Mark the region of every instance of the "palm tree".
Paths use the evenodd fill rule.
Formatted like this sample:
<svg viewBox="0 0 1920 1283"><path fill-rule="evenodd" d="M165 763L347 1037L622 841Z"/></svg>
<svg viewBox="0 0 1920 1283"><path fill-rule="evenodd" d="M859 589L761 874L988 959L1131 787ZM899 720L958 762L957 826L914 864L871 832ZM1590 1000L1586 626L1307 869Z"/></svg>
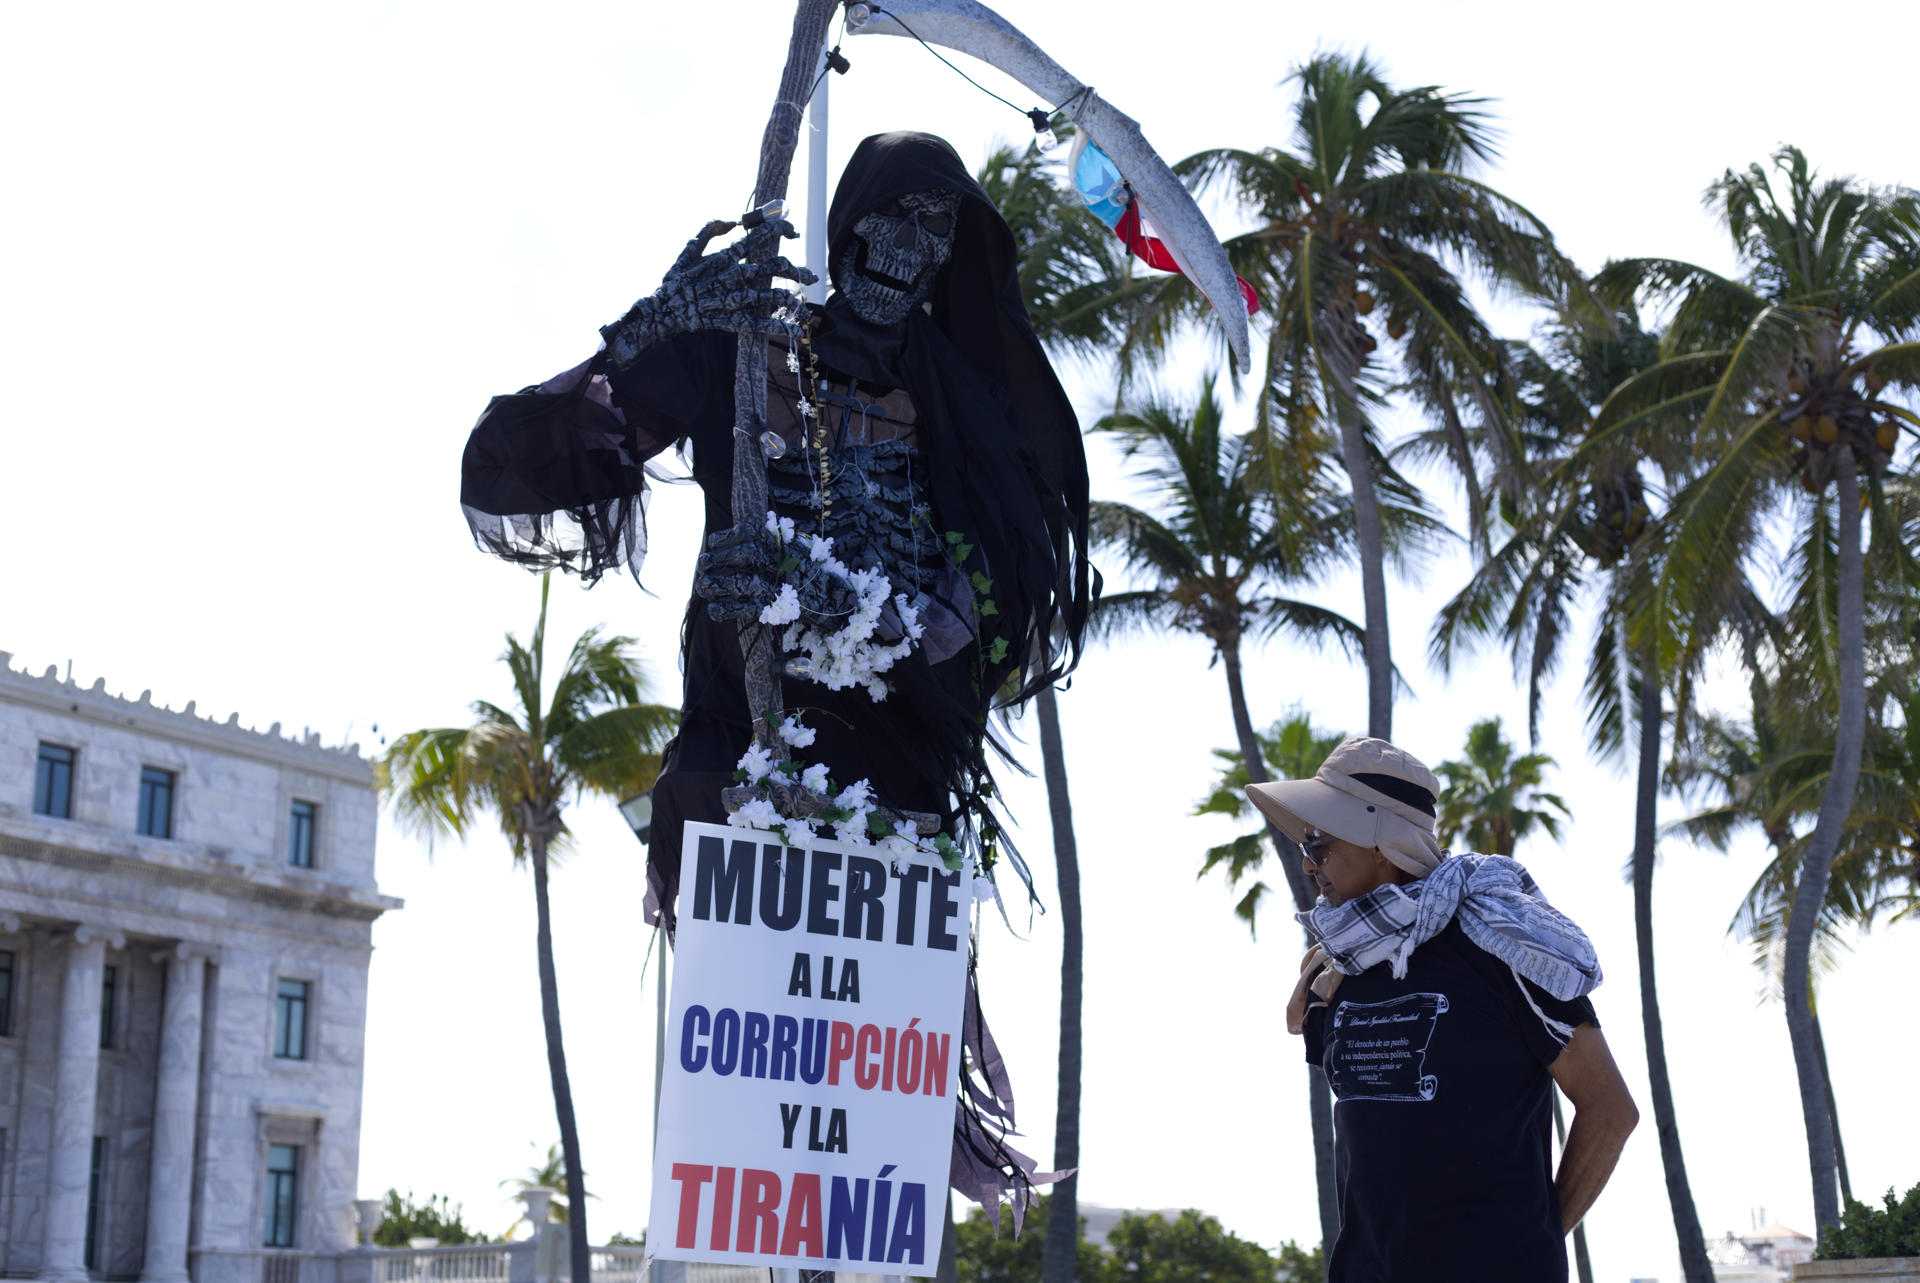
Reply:
<svg viewBox="0 0 1920 1283"><path fill-rule="evenodd" d="M1344 732L1329 732L1316 728L1303 707L1296 707L1287 717L1255 735L1269 778L1296 779L1312 777L1333 749L1347 738ZM1214 754L1221 764L1211 794L1194 808L1194 815L1221 814L1240 821L1255 810L1245 792L1250 780L1242 751L1235 749L1215 749ZM1206 851L1199 877L1224 866L1230 888L1235 888L1263 866L1269 847L1267 834L1256 829ZM1270 889L1264 881L1255 881L1236 903L1233 913L1247 923L1251 935L1255 931L1258 911Z"/></svg>
<svg viewBox="0 0 1920 1283"><path fill-rule="evenodd" d="M1713 1277L1686 1171L1665 1052L1656 978L1652 906L1658 792L1665 716L1657 649L1646 635L1648 583L1663 554L1654 509L1685 475L1687 457L1657 437L1638 449L1587 450L1595 416L1617 390L1658 361L1658 345L1629 308L1600 323L1548 326L1539 349L1519 348L1515 355L1517 400L1511 411L1543 476L1517 526L1436 619L1430 649L1435 665L1448 672L1457 651L1475 639L1501 636L1528 685L1530 739L1538 743L1542 691L1562 660L1573 615L1584 603L1594 619L1584 684L1590 746L1603 759L1636 753L1636 795L1631 865L1640 998L1652 1104L1678 1249L1687 1283L1711 1283ZM1709 602L1732 616L1752 606L1753 592L1740 581ZM1685 714L1691 685L1682 682L1676 696L1676 721Z"/></svg>
<svg viewBox="0 0 1920 1283"><path fill-rule="evenodd" d="M474 725L415 730L398 737L378 765L380 786L402 828L425 836L465 838L484 815L491 815L509 841L515 860L532 868L537 922L536 944L544 1031L570 1202L569 1232L574 1283L591 1283L585 1180L562 1038L548 886L551 859L566 847L568 832L561 813L567 799L590 793L618 801L649 789L659 769L658 754L679 717L671 708L644 702L647 682L630 639L589 629L576 640L549 695L545 677L548 577L541 576L541 609L529 645L508 634L504 655L516 699L512 710L483 699L473 704Z"/></svg>
<svg viewBox="0 0 1920 1283"><path fill-rule="evenodd" d="M1754 678L1751 721L1714 717L1703 719L1693 745L1669 767L1672 779L1706 804L1671 827L1698 841L1724 851L1734 831L1748 825L1759 828L1775 855L1746 896L1728 930L1753 944L1755 962L1780 986L1786 935L1806 838L1801 826L1816 815L1831 766L1831 750L1820 742L1829 731L1814 702L1760 674ZM1862 776L1822 908L1810 959L1815 1044L1826 1076L1824 1041L1817 1010L1818 982L1834 969L1850 938L1885 917L1897 922L1920 907L1920 723L1920 691L1909 672L1895 672L1877 685L1869 707L1881 710L1871 724ZM1825 1094L1835 1140L1836 1170L1843 1202L1852 1198L1837 1106L1829 1077Z"/></svg>
<svg viewBox="0 0 1920 1283"><path fill-rule="evenodd" d="M1559 841L1561 819L1571 815L1561 797L1543 790L1546 770L1555 764L1551 756L1536 752L1516 755L1515 746L1505 737L1500 717L1479 720L1469 728L1463 758L1441 762L1436 771L1445 784L1438 799L1438 829L1443 846L1462 838L1471 851L1512 857L1518 841L1539 829Z"/></svg>
<svg viewBox="0 0 1920 1283"><path fill-rule="evenodd" d="M1021 151L999 146L978 173L979 182L1014 232L1019 251L1021 293L1036 333L1050 351L1092 357L1115 340L1108 313L1096 304L1113 293L1121 253L1118 241L1058 181L1059 164L1030 143ZM1077 1168L1082 1058L1083 939L1077 850L1055 691L1048 685L1034 695L1056 865L1059 916L1062 930L1061 991L1053 1168L1062 1172ZM1077 1177L1071 1175L1054 1184L1050 1202L1060 1213L1047 1220L1040 1272L1045 1283L1072 1283L1080 1258L1081 1220L1077 1212ZM950 1216L945 1234L954 1234Z"/></svg>
<svg viewBox="0 0 1920 1283"><path fill-rule="evenodd" d="M1361 650L1362 629L1335 611L1280 593L1280 589L1309 582L1350 543L1352 527L1346 506L1330 493L1305 486L1275 492L1260 482L1267 455L1285 446L1263 431L1241 436L1224 432L1222 410L1209 378L1193 410L1158 403L1102 419L1095 429L1119 439L1125 457L1143 464L1138 474L1158 500L1159 516L1120 502L1095 502L1090 525L1093 543L1118 553L1128 571L1146 587L1106 595L1092 626L1102 637L1147 628L1200 635L1211 644L1225 675L1236 737L1249 782L1269 779L1248 706L1242 668L1243 646L1285 632L1314 642L1332 640L1354 654ZM1332 1106L1324 1076L1310 1075L1310 1097L1323 1234L1328 1243L1339 1230L1332 1167ZM1295 905L1305 910L1314 900L1292 841L1268 826ZM1420 514L1404 514L1407 528L1422 530Z"/></svg>
<svg viewBox="0 0 1920 1283"><path fill-rule="evenodd" d="M1885 483L1902 429L1920 428L1920 415L1897 397L1920 386L1920 196L1817 177L1802 152L1787 146L1774 154L1771 167L1727 172L1706 195L1731 235L1743 270L1737 279L1674 260L1638 259L1612 264L1598 281L1614 297L1642 296L1674 305L1660 364L1623 387L1597 419L1590 445L1612 449L1670 427L1677 413L1691 420L1688 438L1702 474L1675 501L1669 552L1654 589L1655 610L1679 664L1693 664L1726 629L1725 617L1701 604L1767 552L1769 523L1784 519L1794 530L1791 619L1804 663L1825 669L1834 702L1831 766L1813 831L1804 849L1785 942L1783 990L1807 1136L1816 1221L1822 1233L1839 1219L1835 1151L1809 997L1809 953L1857 784L1867 727L1862 511L1872 511L1879 539L1899 544L1899 530L1885 509Z"/></svg>
<svg viewBox="0 0 1920 1283"><path fill-rule="evenodd" d="M508 1178L500 1182L501 1187L511 1186L518 1193L542 1187L556 1191L549 1203L550 1217L554 1222L569 1224L568 1187L564 1158L561 1145L557 1142L549 1146L542 1161L529 1167L525 1176Z"/></svg>
<svg viewBox="0 0 1920 1283"><path fill-rule="evenodd" d="M1368 55L1319 54L1289 78L1299 88L1291 147L1206 151L1182 161L1181 171L1200 184L1220 182L1261 224L1227 245L1236 269L1267 301L1268 352L1261 384L1262 410L1272 428L1296 434L1331 430L1351 491L1351 514L1362 580L1370 735L1390 739L1394 685L1385 579L1389 534L1378 487L1392 475L1379 456L1375 418L1394 382L1444 427L1450 458L1467 486L1475 543L1483 543L1486 507L1468 451L1464 423L1468 412L1485 421L1503 495L1516 506L1523 493L1524 462L1512 447L1498 391L1506 376L1503 347L1470 301L1463 271L1495 286L1559 297L1579 294L1580 283L1539 218L1468 172L1494 156L1494 132L1483 100L1427 87L1396 89ZM1168 278L1126 304L1132 311L1128 350L1162 346L1180 321L1199 315L1199 296L1182 278Z"/></svg>

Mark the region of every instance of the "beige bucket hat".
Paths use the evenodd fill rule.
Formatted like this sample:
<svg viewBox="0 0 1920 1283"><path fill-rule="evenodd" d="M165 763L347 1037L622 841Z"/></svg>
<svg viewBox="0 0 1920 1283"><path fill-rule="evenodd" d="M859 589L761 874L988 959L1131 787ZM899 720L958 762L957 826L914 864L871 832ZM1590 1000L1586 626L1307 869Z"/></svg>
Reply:
<svg viewBox="0 0 1920 1283"><path fill-rule="evenodd" d="M1309 828L1382 852L1392 864L1417 878L1427 875L1444 857L1435 832L1439 782L1433 772L1415 757L1383 739L1356 736L1345 741L1330 753L1313 778L1251 785L1246 794L1265 817L1295 842L1304 842Z"/></svg>

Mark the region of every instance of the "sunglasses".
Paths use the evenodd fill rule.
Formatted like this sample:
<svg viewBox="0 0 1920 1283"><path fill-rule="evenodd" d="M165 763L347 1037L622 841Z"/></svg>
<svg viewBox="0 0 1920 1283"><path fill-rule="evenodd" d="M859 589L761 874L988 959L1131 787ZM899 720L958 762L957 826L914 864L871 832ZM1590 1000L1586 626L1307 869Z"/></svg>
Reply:
<svg viewBox="0 0 1920 1283"><path fill-rule="evenodd" d="M1306 860L1316 869L1323 866L1327 855L1337 840L1334 836L1315 829L1308 829L1306 837L1301 845L1301 849Z"/></svg>

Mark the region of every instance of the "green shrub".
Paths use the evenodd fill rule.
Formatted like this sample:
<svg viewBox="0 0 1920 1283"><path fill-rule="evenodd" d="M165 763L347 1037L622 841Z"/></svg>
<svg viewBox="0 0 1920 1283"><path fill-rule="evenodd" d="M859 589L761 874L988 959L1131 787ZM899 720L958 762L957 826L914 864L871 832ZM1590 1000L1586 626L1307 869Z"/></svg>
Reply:
<svg viewBox="0 0 1920 1283"><path fill-rule="evenodd" d="M1884 1211L1850 1199L1840 1224L1830 1231L1816 1254L1817 1259L1832 1260L1920 1256L1920 1184L1916 1184L1902 1199L1897 1200L1891 1187L1884 1197Z"/></svg>
<svg viewBox="0 0 1920 1283"><path fill-rule="evenodd" d="M462 1220L462 1208L443 1195L431 1195L417 1202L411 1188L404 1197L395 1189L390 1188L384 1199L382 1219L372 1238L373 1246L405 1249L411 1237L432 1237L442 1245L455 1245L487 1241L486 1236L467 1227Z"/></svg>

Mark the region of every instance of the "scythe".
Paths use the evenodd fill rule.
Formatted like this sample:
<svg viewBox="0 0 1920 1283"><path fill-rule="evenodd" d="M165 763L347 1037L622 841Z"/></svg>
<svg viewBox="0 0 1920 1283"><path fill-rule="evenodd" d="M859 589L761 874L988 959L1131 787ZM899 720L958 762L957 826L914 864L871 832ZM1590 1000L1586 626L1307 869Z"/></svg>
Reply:
<svg viewBox="0 0 1920 1283"><path fill-rule="evenodd" d="M1138 124L1075 78L1009 22L976 0L887 0L886 5L855 1L846 5L848 34L883 34L914 38L965 53L1001 70L1065 114L1110 157L1143 206L1152 210L1168 251L1221 318L1233 361L1243 372L1251 369L1248 330L1240 289L1222 244L1182 183L1147 142ZM757 207L784 198L809 87L813 82L836 0L800 0L778 94L763 139L754 202ZM751 621L740 626L748 707L754 713L754 740L771 749L782 702L772 630ZM766 346L742 341L735 368L735 442L756 442L766 417ZM756 448L736 448L730 504L736 531L759 523L768 506L765 460Z"/></svg>

